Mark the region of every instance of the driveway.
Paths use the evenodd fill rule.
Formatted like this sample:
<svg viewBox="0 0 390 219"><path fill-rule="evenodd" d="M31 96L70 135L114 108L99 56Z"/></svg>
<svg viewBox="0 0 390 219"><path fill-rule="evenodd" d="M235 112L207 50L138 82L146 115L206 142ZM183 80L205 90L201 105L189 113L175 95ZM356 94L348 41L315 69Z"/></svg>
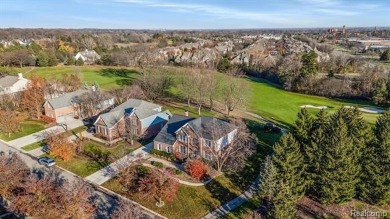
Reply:
<svg viewBox="0 0 390 219"><path fill-rule="evenodd" d="M143 157L149 154L149 153L153 146L153 142L148 144L128 154L122 158L116 161L104 168L84 178L88 181L98 185L101 185L112 178L117 174L119 169L125 168L131 165L134 161L138 159L138 156Z"/></svg>
<svg viewBox="0 0 390 219"><path fill-rule="evenodd" d="M58 133L65 132L65 129L62 127L57 125L57 126L52 127L20 138L13 140L8 142L8 144L14 147L19 149L27 145L29 145L40 141L44 139L45 133L52 132ZM69 130L80 127L84 125L82 121L80 120L74 120L67 124Z"/></svg>

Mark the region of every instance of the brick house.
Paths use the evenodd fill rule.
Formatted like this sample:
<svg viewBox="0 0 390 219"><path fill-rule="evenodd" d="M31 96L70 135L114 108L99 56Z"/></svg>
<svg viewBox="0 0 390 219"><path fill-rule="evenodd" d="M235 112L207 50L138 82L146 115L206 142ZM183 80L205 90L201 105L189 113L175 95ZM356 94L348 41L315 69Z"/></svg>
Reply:
<svg viewBox="0 0 390 219"><path fill-rule="evenodd" d="M57 97L46 100L43 106L44 107L45 115L51 118L53 118L58 122L63 122L67 119L71 119L75 117L83 117L83 112L79 108L75 102L76 97L89 93L94 92L96 90L89 87L85 87L74 92L66 93ZM105 100L101 102L97 108L97 114L101 112L114 105L115 102L113 98L107 96Z"/></svg>
<svg viewBox="0 0 390 219"><path fill-rule="evenodd" d="M125 136L130 134L135 137L140 137L147 139L158 134L161 129L166 123L170 119L171 115L169 111L162 112L162 106L145 101L136 99L129 99L129 100L116 107L109 112L100 115L94 124L97 136L111 141L121 137L127 137Z"/></svg>
<svg viewBox="0 0 390 219"><path fill-rule="evenodd" d="M171 153L178 153L184 156L193 158L197 157L201 157L205 159L211 160L213 156L211 151L218 151L222 149L232 142L237 131L237 128L229 123L219 119L210 117L201 117L196 119L184 116L174 115L171 118L154 140L154 149Z"/></svg>

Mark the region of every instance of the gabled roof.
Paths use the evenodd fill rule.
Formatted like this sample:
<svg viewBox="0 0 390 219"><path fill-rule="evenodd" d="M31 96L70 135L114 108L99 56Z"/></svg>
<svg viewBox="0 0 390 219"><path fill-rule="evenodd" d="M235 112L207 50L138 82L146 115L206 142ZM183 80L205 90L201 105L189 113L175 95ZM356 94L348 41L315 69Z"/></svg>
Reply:
<svg viewBox="0 0 390 219"><path fill-rule="evenodd" d="M194 131L196 133L203 138L211 140L219 139L224 136L237 129L235 126L223 120L211 117L201 117L196 119L189 122L188 123L188 124Z"/></svg>
<svg viewBox="0 0 390 219"><path fill-rule="evenodd" d="M91 91L87 89L80 89L73 92L67 93L66 93L63 95L55 98L49 99L47 101L53 108L54 109L58 109L70 106L72 105L72 102L73 98L74 98L85 93L90 92Z"/></svg>
<svg viewBox="0 0 390 219"><path fill-rule="evenodd" d="M176 131L178 130L184 125L192 120L194 120L194 118L178 115L173 115L172 117L155 138L154 140L160 142L167 144L172 145L175 143L176 139Z"/></svg>
<svg viewBox="0 0 390 219"><path fill-rule="evenodd" d="M15 76L7 76L0 78L0 87L3 88L10 87L14 85L15 83L19 81L19 78Z"/></svg>
<svg viewBox="0 0 390 219"><path fill-rule="evenodd" d="M156 110L158 109L162 106L145 101L137 99L130 99L116 107L109 112L100 115L100 118L106 123L108 128L110 128L114 126L117 122L127 114L135 113L140 120L151 116L160 113L160 112Z"/></svg>

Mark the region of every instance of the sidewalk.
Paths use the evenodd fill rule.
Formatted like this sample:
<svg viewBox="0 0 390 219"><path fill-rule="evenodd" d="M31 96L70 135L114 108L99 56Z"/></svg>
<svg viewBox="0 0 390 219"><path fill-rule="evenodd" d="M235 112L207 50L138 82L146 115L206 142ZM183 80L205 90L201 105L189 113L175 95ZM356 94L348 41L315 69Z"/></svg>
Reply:
<svg viewBox="0 0 390 219"><path fill-rule="evenodd" d="M125 166L130 166L134 161L138 159L138 154L144 154L140 157L144 157L149 154L149 153L153 146L153 143L149 143L149 144L138 149L132 152L120 159L116 161L104 168L84 178L86 180L95 184L100 185L104 183L114 177L118 172L118 168Z"/></svg>
<svg viewBox="0 0 390 219"><path fill-rule="evenodd" d="M257 194L259 179L259 174L256 179L252 182L251 186L246 191L236 198L221 206L220 207L204 216L203 219L216 219L225 215L230 211L238 207L250 199Z"/></svg>
<svg viewBox="0 0 390 219"><path fill-rule="evenodd" d="M44 139L44 134L48 132L53 132L58 133L65 132L64 128L59 126L53 126L55 127L48 128L44 130L25 136L8 142L8 144L18 149L20 149L25 146L28 145L38 142ZM80 127L84 125L82 121L80 120L75 120L68 124L68 130L74 129Z"/></svg>

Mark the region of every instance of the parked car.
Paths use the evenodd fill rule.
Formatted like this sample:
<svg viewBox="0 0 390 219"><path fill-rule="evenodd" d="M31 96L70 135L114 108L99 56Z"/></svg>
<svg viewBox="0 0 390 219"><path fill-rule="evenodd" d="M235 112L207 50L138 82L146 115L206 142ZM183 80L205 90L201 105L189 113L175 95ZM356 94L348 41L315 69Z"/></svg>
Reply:
<svg viewBox="0 0 390 219"><path fill-rule="evenodd" d="M45 153L49 153L50 151L49 145L45 144L41 147L43 148L40 150Z"/></svg>
<svg viewBox="0 0 390 219"><path fill-rule="evenodd" d="M88 128L87 131L89 133L95 133L95 127L91 126L93 127Z"/></svg>
<svg viewBox="0 0 390 219"><path fill-rule="evenodd" d="M44 165L49 167L54 165L56 164L54 160L51 158L47 157L43 157L38 159L38 163L41 165Z"/></svg>
<svg viewBox="0 0 390 219"><path fill-rule="evenodd" d="M281 128L275 125L274 123L269 122L265 124L264 127L264 131L267 132L277 133L281 133Z"/></svg>

